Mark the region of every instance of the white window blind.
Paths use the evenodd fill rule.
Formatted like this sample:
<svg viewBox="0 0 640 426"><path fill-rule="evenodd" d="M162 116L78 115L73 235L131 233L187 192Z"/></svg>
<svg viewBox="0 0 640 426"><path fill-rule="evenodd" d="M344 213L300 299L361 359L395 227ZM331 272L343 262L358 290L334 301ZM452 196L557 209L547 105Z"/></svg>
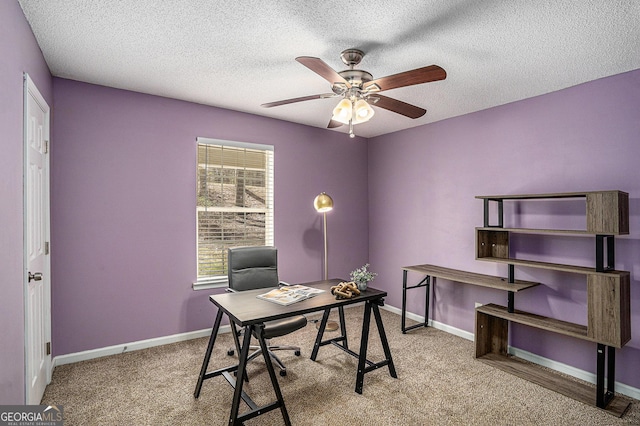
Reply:
<svg viewBox="0 0 640 426"><path fill-rule="evenodd" d="M260 245L273 245L273 146L262 145L198 138L197 143L197 202L196 211L197 233L197 269L198 283L194 283L194 288L208 288L212 284L227 285L227 249L232 247Z"/></svg>

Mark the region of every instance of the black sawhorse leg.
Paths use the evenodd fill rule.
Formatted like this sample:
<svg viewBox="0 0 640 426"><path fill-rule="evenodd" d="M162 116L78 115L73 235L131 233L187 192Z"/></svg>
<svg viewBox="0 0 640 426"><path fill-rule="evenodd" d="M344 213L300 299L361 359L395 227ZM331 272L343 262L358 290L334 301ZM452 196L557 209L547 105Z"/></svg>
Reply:
<svg viewBox="0 0 640 426"><path fill-rule="evenodd" d="M244 381L242 380L231 382L229 374L224 376L234 388L234 393L231 412L229 422L229 426L242 425L245 421L278 408L280 408L286 426L292 425L289 418L271 359L268 353L267 346L263 332L264 324L256 324L258 325L245 327L244 332L244 340L242 347L238 368L238 375L243 376L246 374L246 368L251 336L254 330L257 336L273 388L276 395L276 401L260 407L255 404L246 393L242 391ZM240 398L249 406L250 410L239 416Z"/></svg>
<svg viewBox="0 0 640 426"><path fill-rule="evenodd" d="M206 373L213 348L219 329L223 313L219 308L216 317L205 355L201 369L196 386L194 393L194 397L197 398L199 397L202 386L203 381L209 378L214 377L214 373Z"/></svg>
<svg viewBox="0 0 640 426"><path fill-rule="evenodd" d="M241 425L245 421L277 408L280 408L285 424L290 426L291 424L284 402L272 362L268 354L266 342L263 336L263 324L244 327L243 341L239 355L239 363L207 373L208 366L219 329L223 313L219 308L214 324L194 393L195 398L199 397L204 380L221 375L229 382L234 389L234 393L231 411L229 419L229 425ZM251 335L255 329L265 362L277 400L260 408L243 390L244 380L236 380L230 373L235 372L242 377L247 377L246 371L247 361L250 350ZM248 405L250 410L239 416L240 402L241 398ZM232 322L232 333L236 326Z"/></svg>
<svg viewBox="0 0 640 426"><path fill-rule="evenodd" d="M344 313L343 306L338 306L341 335L337 337L324 341L322 340L331 309L326 309L323 314L323 317L320 324L310 359L315 361L320 347L329 344L333 344L343 349L348 349L347 333L346 328L346 323Z"/></svg>
<svg viewBox="0 0 640 426"><path fill-rule="evenodd" d="M393 378L397 378L397 374L393 362L388 342L380 314L378 306L384 304L383 300L365 301L365 307L362 325L362 334L359 354L346 347L346 335L323 341L322 338L328 318L330 310L325 310L318 332L311 356L311 360L315 361L320 347L328 344L332 344L342 350L357 358L358 358L358 369L356 379L356 392L362 394L364 375L366 373L384 366L388 366L390 374ZM383 361L375 363L366 359L368 344L371 315L373 309L374 315L385 357ZM345 345L340 344L341 340L345 342ZM341 325L344 330L344 324Z"/></svg>
<svg viewBox="0 0 640 426"><path fill-rule="evenodd" d="M362 395L364 374L384 366L388 366L391 377L397 378L397 374L393 362L388 342L380 314L378 304L383 304L382 300L375 301L366 301L362 327L362 333L360 351L358 358L358 366L355 391ZM377 363L369 362L366 357L367 353L371 313L372 309L373 311L381 342L385 356L385 360ZM365 363L369 365L366 368Z"/></svg>

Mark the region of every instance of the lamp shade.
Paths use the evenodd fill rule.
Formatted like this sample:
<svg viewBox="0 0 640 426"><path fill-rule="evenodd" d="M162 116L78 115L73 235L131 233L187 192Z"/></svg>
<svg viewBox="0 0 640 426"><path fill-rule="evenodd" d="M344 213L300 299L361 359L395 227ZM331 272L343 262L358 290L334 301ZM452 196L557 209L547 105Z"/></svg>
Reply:
<svg viewBox="0 0 640 426"><path fill-rule="evenodd" d="M356 124L363 123L369 120L374 114L374 110L364 99L360 99L354 104L353 123Z"/></svg>
<svg viewBox="0 0 640 426"><path fill-rule="evenodd" d="M321 213L329 211L333 209L333 201L331 197L324 192L323 192L314 198L314 206L317 211Z"/></svg>
<svg viewBox="0 0 640 426"><path fill-rule="evenodd" d="M333 111L333 115L332 119L336 121L340 122L347 125L352 118L352 104L350 100L345 98L340 101Z"/></svg>

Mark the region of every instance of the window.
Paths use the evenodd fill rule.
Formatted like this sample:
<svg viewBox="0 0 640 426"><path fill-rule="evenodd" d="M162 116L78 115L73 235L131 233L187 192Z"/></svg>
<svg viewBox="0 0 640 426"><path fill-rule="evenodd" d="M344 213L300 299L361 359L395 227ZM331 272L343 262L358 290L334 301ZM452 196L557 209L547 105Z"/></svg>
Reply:
<svg viewBox="0 0 640 426"><path fill-rule="evenodd" d="M194 284L194 289L227 286L227 249L232 247L258 245L273 245L273 146L197 138L197 200L196 211L197 233L197 272L198 282Z"/></svg>

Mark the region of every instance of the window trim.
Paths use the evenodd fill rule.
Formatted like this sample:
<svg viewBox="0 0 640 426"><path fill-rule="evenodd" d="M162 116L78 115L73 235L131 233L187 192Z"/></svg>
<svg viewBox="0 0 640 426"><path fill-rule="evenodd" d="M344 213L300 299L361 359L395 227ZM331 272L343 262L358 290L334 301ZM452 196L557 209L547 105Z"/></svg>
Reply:
<svg viewBox="0 0 640 426"><path fill-rule="evenodd" d="M196 170L197 168L197 158L198 152L197 148L198 144L206 144L219 145L237 148L250 149L274 152L274 146L272 145L217 139L201 137L196 137ZM192 290L198 290L221 288L228 287L228 278L221 275L219 276L214 276L199 278L194 282L192 282ZM270 210L272 225L272 235L273 233L274 209L275 204L273 198L274 192L272 187L272 195L270 205ZM197 245L196 245L196 264L198 256ZM272 173L275 174L274 166L272 163ZM275 176L272 176L272 181L275 181ZM196 266L196 277L197 275L197 264ZM273 234L271 238L276 238ZM199 237L196 233L196 239ZM196 209L198 208L196 201Z"/></svg>

